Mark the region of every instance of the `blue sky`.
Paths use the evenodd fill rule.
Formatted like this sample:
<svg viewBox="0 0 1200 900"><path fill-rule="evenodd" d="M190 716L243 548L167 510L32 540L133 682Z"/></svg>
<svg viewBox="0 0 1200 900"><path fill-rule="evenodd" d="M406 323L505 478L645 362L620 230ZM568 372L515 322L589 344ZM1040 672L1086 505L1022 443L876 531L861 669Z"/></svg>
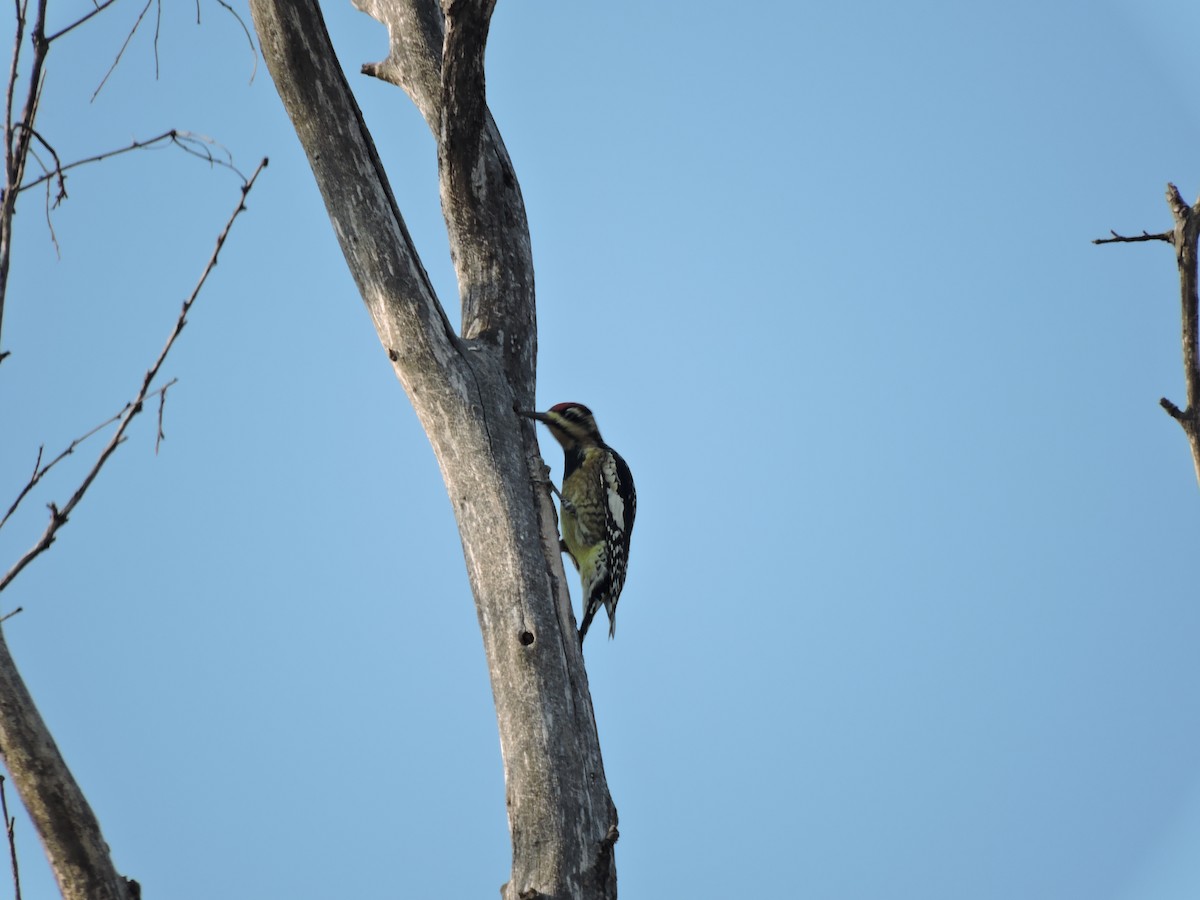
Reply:
<svg viewBox="0 0 1200 900"><path fill-rule="evenodd" d="M585 401L638 478L639 518L617 640L589 639L587 660L610 786L622 820L617 863L623 898L767 896L857 900L1182 900L1200 894L1200 605L1192 565L1200 532L1200 497L1183 433L1156 405L1161 395L1183 403L1176 273L1168 246L1092 247L1107 230L1166 229L1165 183L1173 179L1190 202L1200 190L1200 106L1191 51L1200 21L1193 3L757 4L751 14L717 3L557 4L501 2L488 46L488 97L518 170L531 221L539 299L539 402ZM432 454L356 295L301 151L262 64L257 71L237 23L208 1L164 6L156 81L150 30L139 34L98 99L88 102L140 7L122 2L52 56L40 130L68 160L177 127L220 140L244 172L271 159L163 374L173 378L160 454L146 416L50 551L5 592L6 634L36 698L102 820L118 866L158 897L488 896L508 877L509 852L494 709L456 530ZM121 408L161 346L239 192L236 176L160 149L73 172L51 242L38 197L23 198L2 338L0 496L16 495L41 444L54 451ZM456 290L438 206L433 139L403 94L356 73L386 54L386 32L347 4L328 4L329 26L434 283L456 319ZM44 527L44 503L68 496L95 444L0 534L4 569ZM19 825L26 898L54 895L29 826Z"/></svg>

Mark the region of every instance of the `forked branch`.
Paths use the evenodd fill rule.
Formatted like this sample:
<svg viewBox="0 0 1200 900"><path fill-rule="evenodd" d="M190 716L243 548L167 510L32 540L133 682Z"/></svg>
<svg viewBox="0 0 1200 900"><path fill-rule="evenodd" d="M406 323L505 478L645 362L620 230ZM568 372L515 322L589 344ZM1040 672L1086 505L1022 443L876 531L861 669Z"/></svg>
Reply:
<svg viewBox="0 0 1200 900"><path fill-rule="evenodd" d="M120 415L118 426L93 465L69 499L61 508L55 503L49 504L50 519L42 535L9 570L0 581L0 593L19 575L22 570L51 546L59 530L67 521L108 460L123 441L130 423L143 409L145 401L151 394L150 387L186 323L188 314L216 263L234 222L245 209L244 201L267 162L265 158L242 188L238 204L218 236L215 247L197 283L190 294L183 302L180 312L163 348L155 361L146 372L141 386L134 398ZM36 471L33 482L41 478ZM18 497L17 504L24 497L24 493Z"/></svg>
<svg viewBox="0 0 1200 900"><path fill-rule="evenodd" d="M74 440L54 458L43 464L44 445L38 449L32 474L0 521L1 530L26 498L47 474L59 463L74 453L79 446L110 425L119 422L124 414L129 410L132 404L128 403L119 412ZM170 387L176 383L178 379L172 379L160 388L150 393L148 397L157 395L163 398ZM160 398L160 433L161 429L162 408Z"/></svg>
<svg viewBox="0 0 1200 900"><path fill-rule="evenodd" d="M384 346L436 453L456 516L491 677L504 768L513 860L511 877L501 892L505 899L612 900L616 897L616 810L609 795L583 662L575 635L550 496L530 483L529 465L536 452L532 429L512 411L533 401L536 369L536 318L532 256L525 210L513 167L486 101L483 60L493 0L353 0L390 30L389 56L362 71L400 86L412 97L437 141L440 195L460 293L462 332L453 334L409 236L367 128L330 41L316 0L249 0L265 61L306 153L349 266Z"/></svg>
<svg viewBox="0 0 1200 900"><path fill-rule="evenodd" d="M89 164L99 162L134 151L147 149L164 144L176 146L188 154L203 160L211 166L223 167L235 173L245 182L247 178L233 163L231 154L226 148L209 137L178 129L171 129L153 137L145 139L134 139L130 144L102 152L68 163L61 163L56 152L39 135L35 135L54 157L55 166L40 176L29 180L20 185L18 192L26 191L50 180L57 180L60 184L60 197L66 197L63 175L70 170Z"/></svg>

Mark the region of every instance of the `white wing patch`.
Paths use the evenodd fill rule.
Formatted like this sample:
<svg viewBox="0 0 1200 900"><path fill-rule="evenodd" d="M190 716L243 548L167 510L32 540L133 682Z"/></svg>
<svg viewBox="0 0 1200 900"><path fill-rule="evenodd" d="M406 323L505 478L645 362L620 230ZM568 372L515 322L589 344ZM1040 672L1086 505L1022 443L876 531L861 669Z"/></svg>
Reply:
<svg viewBox="0 0 1200 900"><path fill-rule="evenodd" d="M622 530L626 521L624 501L615 487L619 482L615 456L611 454L606 454L602 466L602 472L607 492L611 521L618 529Z"/></svg>

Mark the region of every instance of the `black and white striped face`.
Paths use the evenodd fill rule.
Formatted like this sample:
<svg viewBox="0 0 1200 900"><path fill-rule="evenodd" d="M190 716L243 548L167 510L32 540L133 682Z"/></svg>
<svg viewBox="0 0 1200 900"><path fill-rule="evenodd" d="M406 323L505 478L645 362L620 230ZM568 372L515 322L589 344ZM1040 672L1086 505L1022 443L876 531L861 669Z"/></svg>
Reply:
<svg viewBox="0 0 1200 900"><path fill-rule="evenodd" d="M530 416L546 424L557 441L565 448L601 444L602 440L593 415L589 408L581 404L568 402L555 405L546 412L531 413Z"/></svg>

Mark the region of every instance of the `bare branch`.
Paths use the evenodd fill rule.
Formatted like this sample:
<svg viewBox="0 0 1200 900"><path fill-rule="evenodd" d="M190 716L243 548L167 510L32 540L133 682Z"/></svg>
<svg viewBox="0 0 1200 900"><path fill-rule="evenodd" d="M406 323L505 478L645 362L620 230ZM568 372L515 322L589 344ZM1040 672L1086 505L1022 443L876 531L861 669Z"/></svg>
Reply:
<svg viewBox="0 0 1200 900"><path fill-rule="evenodd" d="M163 426L165 403L168 388L177 382L174 378L159 391L159 401L157 421L157 432L155 444L155 454L158 454L161 444L165 437Z"/></svg>
<svg viewBox="0 0 1200 900"><path fill-rule="evenodd" d="M206 161L212 166L220 166L230 169L245 181L245 175L232 163L232 155L229 150L212 138L191 132L176 130L173 143L185 152ZM222 152L226 158L222 159L213 153L214 148Z"/></svg>
<svg viewBox="0 0 1200 900"><path fill-rule="evenodd" d="M1178 220L1186 218L1190 211L1190 207L1183 199L1178 189L1174 183L1168 183L1166 190L1166 199L1174 217Z"/></svg>
<svg viewBox="0 0 1200 900"><path fill-rule="evenodd" d="M10 861L14 883L15 900L21 900L21 891L18 860L15 842L15 818L10 816L4 786L5 778L0 774L0 811L3 815L10 854Z"/></svg>
<svg viewBox="0 0 1200 900"><path fill-rule="evenodd" d="M224 0L216 0L216 2L228 12L237 22L242 29L246 37L251 51L253 63L252 73L248 83L253 83L256 77L258 60L258 52L249 28L241 16ZM200 13L199 2L197 1L197 24L200 24Z"/></svg>
<svg viewBox="0 0 1200 900"><path fill-rule="evenodd" d="M486 116L484 51L496 0L453 0L445 5L446 34L443 52L441 144L445 154L474 160L477 156Z"/></svg>
<svg viewBox="0 0 1200 900"><path fill-rule="evenodd" d="M48 178L45 182L45 198L43 209L46 222L57 257L61 258L61 250L53 224L51 215L52 209L57 206L60 201L66 197L65 186L65 180L60 177L58 194L52 199L52 179ZM31 146L28 150L29 155L38 163L44 173L50 174L53 170L47 166L35 149Z"/></svg>
<svg viewBox="0 0 1200 900"><path fill-rule="evenodd" d="M242 195L237 206L219 235L213 252L192 292L183 303L174 327L158 357L145 374L141 388L122 414L117 429L75 492L61 509L50 503L50 520L41 537L10 569L0 582L1 593L27 565L48 549L55 539L57 532L66 522L117 447L123 442L128 425L143 409L144 402L150 394L150 386L186 323L187 315L217 262L219 254L236 219L245 208L244 201L267 162L265 157L242 188Z"/></svg>
<svg viewBox="0 0 1200 900"><path fill-rule="evenodd" d="M1182 424L1185 418L1184 413L1178 406L1167 398L1163 397L1159 401L1161 407L1174 419Z"/></svg>
<svg viewBox="0 0 1200 900"><path fill-rule="evenodd" d="M156 19L153 43L153 49L155 65L155 80L158 80L160 73L159 48L159 41L161 30L161 26L162 4L161 0L156 0Z"/></svg>
<svg viewBox="0 0 1200 900"><path fill-rule="evenodd" d="M31 135L53 157L54 165L52 169L47 167L30 147L30 153L34 155L40 166L46 174L42 180L48 180L55 177L59 184L59 190L54 202L56 208L67 195L64 178L62 174L64 170L57 152L51 144L35 129L23 123L18 123L16 127L27 128Z"/></svg>
<svg viewBox="0 0 1200 900"><path fill-rule="evenodd" d="M13 115L15 91L22 47L23 47L26 22L24 5L20 0L16 1L16 14L14 44L11 56L6 93L4 132L4 143L6 170L6 177L11 164L13 145Z"/></svg>
<svg viewBox="0 0 1200 900"><path fill-rule="evenodd" d="M58 177L73 169L134 151L152 148L159 144L168 143L177 147L186 153L208 162L210 166L218 166L228 169L245 181L245 175L232 163L232 156L227 148L210 138L190 132L176 129L171 130L144 140L135 140L126 146L104 152L57 167L54 171L22 184L18 190L22 192L34 187L52 178ZM214 152L214 148L220 151L224 158Z"/></svg>
<svg viewBox="0 0 1200 900"><path fill-rule="evenodd" d="M103 0L103 2L97 3L94 8L75 21L46 38L47 45L52 43L85 23L114 4L117 0Z"/></svg>
<svg viewBox="0 0 1200 900"><path fill-rule="evenodd" d="M351 0L356 7L388 27L390 42L389 56L383 62L363 64L362 73L400 86L414 102L436 139L440 133L441 97L441 67L445 28L442 10L437 0L409 0L400 4L389 0Z"/></svg>
<svg viewBox="0 0 1200 900"><path fill-rule="evenodd" d="M15 128L12 114L14 85L19 57L19 47L15 48L7 100L7 116L5 122L5 183L0 199L0 327L3 322L4 305L11 261L12 237L12 224L18 187L23 179L32 133L31 128L36 119L44 78L44 65L49 46L44 33L47 0L38 0L33 26L30 33L33 50L29 78L29 88L19 121L26 124L27 128ZM18 36L19 41L25 6L19 8Z"/></svg>
<svg viewBox="0 0 1200 900"><path fill-rule="evenodd" d="M139 27L145 15L156 0L148 0L139 14L111 65L95 90L91 98L93 102L117 67L124 53ZM155 49L156 57L156 79L157 77L157 45Z"/></svg>
<svg viewBox="0 0 1200 900"><path fill-rule="evenodd" d="M1150 241L1161 241L1173 243L1173 232L1166 232L1153 234L1143 231L1141 235L1135 236L1123 236L1114 231L1110 231L1111 237L1107 238L1093 239L1092 243L1096 245L1114 243L1126 243Z"/></svg>
<svg viewBox="0 0 1200 900"><path fill-rule="evenodd" d="M14 501L5 515L0 521L0 529L4 526L24 500L49 469L61 459L70 454L78 442L78 438L67 450L43 469L41 465L44 451L44 445L40 446L37 452L33 473Z"/></svg>
<svg viewBox="0 0 1200 900"><path fill-rule="evenodd" d="M139 885L115 872L109 849L94 813L65 763L18 670L0 629L0 755L42 840L63 900L136 900L140 893Z"/></svg>
<svg viewBox="0 0 1200 900"><path fill-rule="evenodd" d="M51 197L51 180L46 180L45 201L43 207L44 215L50 238L55 250L56 258L61 259L61 249L54 227L51 212L66 197L65 180L59 179L60 189L52 204Z"/></svg>
<svg viewBox="0 0 1200 900"><path fill-rule="evenodd" d="M1191 448L1196 477L1200 483L1200 286L1197 245L1200 240L1200 200L1192 207L1184 201L1177 187L1169 183L1166 190L1166 199L1174 220L1174 228L1169 232L1154 234L1143 232L1142 236L1122 237L1113 232L1113 238L1096 240L1095 244L1152 240L1165 241L1174 245L1180 282L1181 340L1187 402L1184 410L1164 397L1160 399L1160 405L1184 430Z"/></svg>
<svg viewBox="0 0 1200 900"><path fill-rule="evenodd" d="M55 457L42 467L41 463L45 446L39 447L32 475L0 522L0 528L3 528L22 502L48 472L64 459L72 454L79 446L111 424L118 422L129 409L132 404L128 404L119 412L74 440ZM177 379L172 379L160 388L148 394L147 398L158 395L162 398L170 387L177 383Z"/></svg>
<svg viewBox="0 0 1200 900"><path fill-rule="evenodd" d="M509 383L517 387L534 384L537 336L533 262L525 208L515 170L486 103L483 57L494 1L490 0L455 0L445 4L446 24L441 85L442 119L438 151L442 204L451 240L452 256L459 282L463 337L503 347L503 361ZM534 400L518 394L521 403Z"/></svg>

